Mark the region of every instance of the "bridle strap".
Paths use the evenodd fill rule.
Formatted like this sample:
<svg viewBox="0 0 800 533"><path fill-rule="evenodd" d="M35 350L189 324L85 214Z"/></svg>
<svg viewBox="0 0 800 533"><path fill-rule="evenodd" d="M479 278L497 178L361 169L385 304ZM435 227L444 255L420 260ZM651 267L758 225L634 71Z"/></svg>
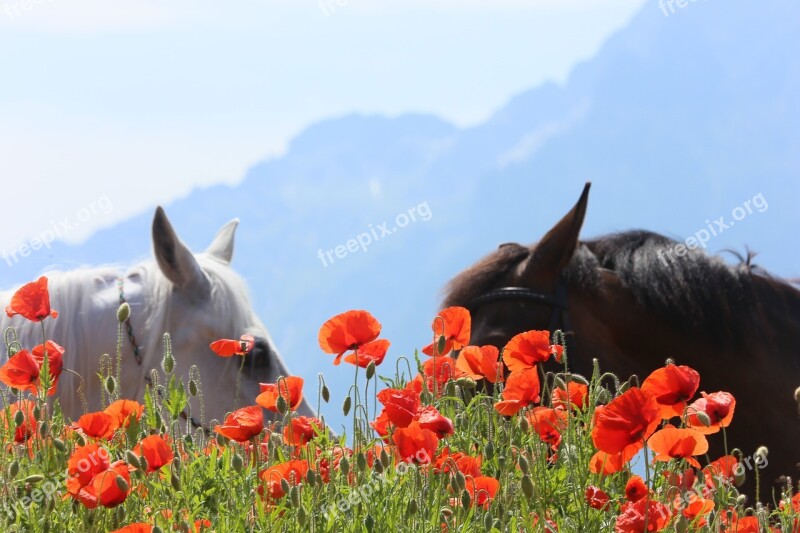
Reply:
<svg viewBox="0 0 800 533"><path fill-rule="evenodd" d="M141 348L138 344L134 335L131 321L132 309L124 323L126 328L128 340L132 348L135 359L139 367L143 366L143 361L141 352ZM192 417L188 417L185 410L180 413L181 418L188 421L195 429L199 428L204 430L205 432L210 433L210 430L204 427ZM127 303L124 294L124 280L122 276L117 279L118 285L120 305ZM149 386L153 386L153 381L148 374L145 374L145 381Z"/></svg>
<svg viewBox="0 0 800 533"><path fill-rule="evenodd" d="M551 332L560 329L566 334L571 334L571 328L568 310L568 291L565 284L559 279L552 294L548 294L523 287L505 287L492 290L474 299L470 304L470 309L473 310L485 304L500 301L529 301L547 305L552 307L549 328Z"/></svg>

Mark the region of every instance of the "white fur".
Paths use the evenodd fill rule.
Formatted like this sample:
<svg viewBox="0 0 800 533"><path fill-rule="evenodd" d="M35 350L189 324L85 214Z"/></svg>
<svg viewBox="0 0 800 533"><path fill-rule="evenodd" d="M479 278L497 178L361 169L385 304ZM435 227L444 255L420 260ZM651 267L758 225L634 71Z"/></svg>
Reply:
<svg viewBox="0 0 800 533"><path fill-rule="evenodd" d="M281 375L290 375L263 325L252 309L244 281L228 265L232 248L235 223L225 225L207 252L192 256L210 285L210 295L199 299L188 286L180 289L164 275L155 261L146 262L123 271L113 267L84 268L73 271L48 273L51 308L59 312L58 319L45 319L46 336L65 347L64 367L82 375L89 411L101 409L101 383L97 375L101 354L108 354L116 361L118 325L116 313L119 306L118 278L124 278L124 295L131 307L131 320L135 337L141 349L144 364L138 365L126 333L123 327L122 349L121 397L143 401L147 376L153 368L160 369L163 353L162 334L170 332L177 373L188 384L189 367L196 365L200 372L205 411L203 426L208 427L211 419L222 420L225 414L235 408L254 404L261 383L273 382ZM220 338L238 339L242 334L250 334L268 341L275 359L266 369L249 369L247 365L240 375L238 405L234 405L237 376L241 362L241 357L221 358L210 350L209 343ZM77 419L84 411L77 389L81 380L65 371L59 380L57 396L67 417ZM31 323L18 315L10 319L2 312L0 326L4 332L11 325L17 330L23 347L29 349L42 342L41 325ZM0 293L1 310L10 302L13 291ZM191 415L200 422L199 403L195 399ZM300 409L301 414L314 414L305 400ZM3 349L0 362L6 361Z"/></svg>

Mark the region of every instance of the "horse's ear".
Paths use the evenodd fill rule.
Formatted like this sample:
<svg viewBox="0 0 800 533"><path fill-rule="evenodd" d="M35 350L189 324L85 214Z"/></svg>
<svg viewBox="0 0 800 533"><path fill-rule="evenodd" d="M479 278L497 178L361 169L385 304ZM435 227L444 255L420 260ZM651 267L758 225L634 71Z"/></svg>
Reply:
<svg viewBox="0 0 800 533"><path fill-rule="evenodd" d="M533 248L533 253L531 257L523 266L522 277L528 281L539 280L557 277L560 273L570 262L577 247L580 232L586 212L591 182L587 182L577 203Z"/></svg>
<svg viewBox="0 0 800 533"><path fill-rule="evenodd" d="M202 299L210 293L210 282L191 251L177 236L162 207L158 206L156 210L152 227L152 234L155 257L158 265L163 274L178 288L193 299Z"/></svg>
<svg viewBox="0 0 800 533"><path fill-rule="evenodd" d="M234 219L222 227L206 251L207 254L214 257L227 264L231 263L234 247L234 238L236 229L239 223L239 219Z"/></svg>

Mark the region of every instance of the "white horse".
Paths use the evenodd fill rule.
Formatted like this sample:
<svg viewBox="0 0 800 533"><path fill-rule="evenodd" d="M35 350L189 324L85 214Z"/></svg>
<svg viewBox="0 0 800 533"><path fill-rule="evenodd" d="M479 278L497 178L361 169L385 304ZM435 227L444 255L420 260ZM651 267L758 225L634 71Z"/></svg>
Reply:
<svg viewBox="0 0 800 533"><path fill-rule="evenodd" d="M64 367L78 373L84 380L83 388L90 412L101 408L101 382L97 375L101 354L109 354L115 362L118 325L117 310L123 300L129 303L132 336L123 325L121 378L119 384L121 397L142 401L151 369L160 367L163 356L163 333L170 332L176 372L187 385L192 364L199 369L205 416L201 422L198 398L192 401L191 421L208 429L211 419L222 420L226 413L244 405L254 405L260 383L272 383L281 375L290 376L266 329L251 307L244 281L230 267L238 219L224 225L206 251L196 255L179 239L162 208L157 207L152 226L155 260L137 265L124 272L112 267L85 268L73 271L48 273L51 307L59 313L58 318L45 320L47 337L65 348ZM77 392L81 380L65 371L60 377L57 395L67 416L75 420L84 412L83 403ZM244 334L255 336L254 348L245 356L244 367L240 375L241 356L222 358L210 350L209 343L222 338L237 339ZM41 324L33 324L18 315L10 319L2 312L0 328L15 327L23 347L29 349L42 342ZM13 291L0 293L0 310L10 302ZM305 400L297 411L311 417L313 411ZM234 405L238 380L238 405ZM133 338L139 348L135 354ZM1 362L6 361L4 349Z"/></svg>

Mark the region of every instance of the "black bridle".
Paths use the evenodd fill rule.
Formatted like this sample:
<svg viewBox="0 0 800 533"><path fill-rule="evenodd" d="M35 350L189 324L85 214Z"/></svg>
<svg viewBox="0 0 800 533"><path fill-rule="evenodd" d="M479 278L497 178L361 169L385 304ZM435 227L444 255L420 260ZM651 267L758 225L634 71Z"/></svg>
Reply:
<svg viewBox="0 0 800 533"><path fill-rule="evenodd" d="M552 294L548 294L522 287L505 287L492 290L472 300L469 307L472 311L485 304L500 301L528 301L550 306L552 310L548 328L551 333L559 329L566 335L572 333L568 313L568 293L566 285L559 279Z"/></svg>
<svg viewBox="0 0 800 533"><path fill-rule="evenodd" d="M481 306L489 303L505 301L527 301L550 306L552 310L550 314L550 322L547 328L551 333L557 330L561 330L565 336L573 334L569 318L569 296L566 285L559 277L552 295L524 287L503 287L492 290L475 298L469 305L470 311L474 311ZM570 357L570 365L573 372L581 373L575 357ZM572 354L576 353L573 346Z"/></svg>

